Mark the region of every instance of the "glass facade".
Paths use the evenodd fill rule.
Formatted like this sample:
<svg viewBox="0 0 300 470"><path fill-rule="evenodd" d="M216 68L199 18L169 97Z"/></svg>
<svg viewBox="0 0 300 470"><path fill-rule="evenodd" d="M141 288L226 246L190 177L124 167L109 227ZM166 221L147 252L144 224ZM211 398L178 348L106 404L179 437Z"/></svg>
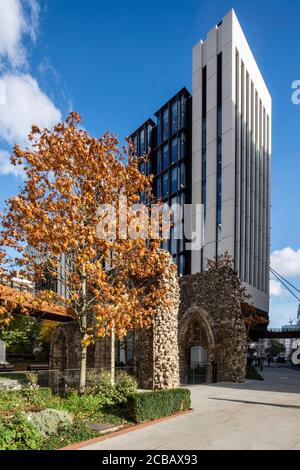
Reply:
<svg viewBox="0 0 300 470"><path fill-rule="evenodd" d="M142 162L140 169L147 174L154 173L153 187L154 196L171 206L177 202L183 208L185 202L190 203L189 176L191 165L188 161L190 157L190 150L188 146L190 129L190 122L188 116L188 111L191 107L191 97L187 89L183 89L156 113L157 125L150 119L131 136L135 147L139 149L139 154L147 152L150 146L150 157L145 166ZM174 261L177 265L179 274L189 273L190 259L190 254L185 251L185 241L183 235L184 230L182 209L181 219L170 229L170 240L163 241L162 248L169 250L173 257Z"/></svg>

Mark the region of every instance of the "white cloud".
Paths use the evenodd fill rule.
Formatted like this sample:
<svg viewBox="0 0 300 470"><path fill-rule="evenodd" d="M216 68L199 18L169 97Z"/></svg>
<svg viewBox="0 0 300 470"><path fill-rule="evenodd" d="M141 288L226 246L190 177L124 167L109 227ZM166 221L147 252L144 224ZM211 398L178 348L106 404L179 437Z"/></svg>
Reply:
<svg viewBox="0 0 300 470"><path fill-rule="evenodd" d="M55 106L45 93L41 90L36 80L31 76L27 74L20 74L16 75L8 74L2 77L2 79L5 85L6 93L6 104L0 106L0 138L11 144L23 144L26 140L32 125L35 124L42 128L51 126L61 120L61 112Z"/></svg>
<svg viewBox="0 0 300 470"><path fill-rule="evenodd" d="M3 61L7 60L10 66L14 68L23 66L27 64L26 50L22 42L24 35L29 35L32 40L35 41L37 32L39 15L39 4L37 0L23 0L22 2L19 0L0 0L0 65L3 65Z"/></svg>
<svg viewBox="0 0 300 470"><path fill-rule="evenodd" d="M281 250L277 250L272 252L271 257L271 267L281 275L287 277L300 277L300 249L296 250L289 247L286 247Z"/></svg>
<svg viewBox="0 0 300 470"><path fill-rule="evenodd" d="M11 164L10 160L10 156L9 152L4 150L0 150L0 174L5 175L12 175L16 177L19 177L24 178L25 176L24 170L23 170L22 166L15 166Z"/></svg>
<svg viewBox="0 0 300 470"><path fill-rule="evenodd" d="M281 283L280 282L273 279L271 279L270 282L270 295L273 296L278 297L284 295L285 293L284 289Z"/></svg>

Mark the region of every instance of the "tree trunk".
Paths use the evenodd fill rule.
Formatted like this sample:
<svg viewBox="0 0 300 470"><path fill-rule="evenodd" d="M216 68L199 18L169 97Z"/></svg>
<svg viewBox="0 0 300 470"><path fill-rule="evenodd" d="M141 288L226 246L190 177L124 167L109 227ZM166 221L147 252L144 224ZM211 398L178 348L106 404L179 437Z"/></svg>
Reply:
<svg viewBox="0 0 300 470"><path fill-rule="evenodd" d="M112 327L111 334L111 385L114 385L115 383L115 336L114 327Z"/></svg>
<svg viewBox="0 0 300 470"><path fill-rule="evenodd" d="M82 395L84 393L86 385L87 365L87 347L82 344L81 348L81 352L80 371L79 390L80 395Z"/></svg>
<svg viewBox="0 0 300 470"><path fill-rule="evenodd" d="M84 393L86 385L87 365L87 345L83 342L86 338L87 324L87 314L85 309L86 305L87 288L86 281L86 272L85 265L83 265L82 273L83 273L82 293L83 299L83 309L81 317L81 331L82 335L81 352L80 369L79 392L81 395Z"/></svg>

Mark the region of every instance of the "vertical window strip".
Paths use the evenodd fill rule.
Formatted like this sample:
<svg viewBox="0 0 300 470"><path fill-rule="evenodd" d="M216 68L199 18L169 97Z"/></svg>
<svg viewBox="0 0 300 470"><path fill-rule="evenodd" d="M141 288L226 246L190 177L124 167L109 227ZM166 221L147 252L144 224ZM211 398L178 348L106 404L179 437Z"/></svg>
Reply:
<svg viewBox="0 0 300 470"><path fill-rule="evenodd" d="M216 222L216 257L219 257L221 255L222 215L222 52L217 55L217 193Z"/></svg>
<svg viewBox="0 0 300 470"><path fill-rule="evenodd" d="M244 253L244 227L245 223L244 219L245 213L244 209L245 201L245 188L244 173L245 169L244 154L244 135L245 105L244 101L245 95L245 75L244 64L245 63L241 62L241 104L240 133L240 261L239 271L241 279L244 279L244 268L243 270L245 260Z"/></svg>
<svg viewBox="0 0 300 470"><path fill-rule="evenodd" d="M240 231L239 227L240 223L240 176L239 172L240 170L239 156L240 152L239 139L239 134L240 128L239 124L240 114L240 73L240 66L239 53L236 48L236 68L235 72L236 80L235 84L236 88L235 95L236 106L235 125L235 232L234 230L235 237L234 248L235 268L238 273L239 271L240 248L239 239L239 235Z"/></svg>
<svg viewBox="0 0 300 470"><path fill-rule="evenodd" d="M255 146L255 140L254 117L255 117L254 108L255 104L254 99L254 86L252 81L251 84L251 115L250 119L251 121L250 144L250 258L249 281L252 286L254 281L253 275L254 269L254 217L255 195L255 180L254 176L255 170L255 162L254 158Z"/></svg>
<svg viewBox="0 0 300 470"><path fill-rule="evenodd" d="M205 66L202 70L202 150L201 161L202 159L201 166L202 179L201 190L201 202L204 207L204 225L206 218L206 173L207 157L206 153L207 151L206 146L207 138L207 134L206 130L207 126L207 67ZM204 258L203 247L201 250L201 271L205 270L204 262Z"/></svg>

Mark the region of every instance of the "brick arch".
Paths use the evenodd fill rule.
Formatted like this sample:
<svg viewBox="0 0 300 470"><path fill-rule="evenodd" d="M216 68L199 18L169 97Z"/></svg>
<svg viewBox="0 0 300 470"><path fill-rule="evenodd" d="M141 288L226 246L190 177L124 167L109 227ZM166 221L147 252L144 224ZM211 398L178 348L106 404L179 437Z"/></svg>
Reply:
<svg viewBox="0 0 300 470"><path fill-rule="evenodd" d="M181 317L178 324L178 334L179 356L180 377L181 383L188 383L189 357L191 347L196 346L202 346L207 350L208 358L208 364L206 376L206 382L211 382L212 378L212 364L215 359L216 344L211 323L207 311L200 307L196 304L192 304Z"/></svg>

